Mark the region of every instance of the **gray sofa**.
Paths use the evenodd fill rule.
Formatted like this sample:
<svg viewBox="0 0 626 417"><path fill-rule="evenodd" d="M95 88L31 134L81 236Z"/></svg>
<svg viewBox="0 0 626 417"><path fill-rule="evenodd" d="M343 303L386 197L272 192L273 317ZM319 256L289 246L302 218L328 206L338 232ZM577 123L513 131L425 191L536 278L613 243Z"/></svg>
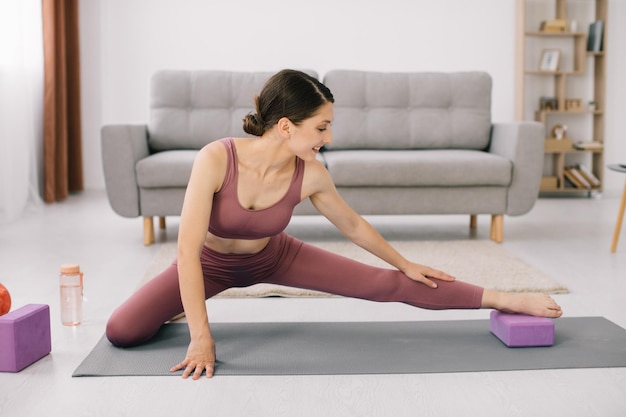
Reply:
<svg viewBox="0 0 626 417"><path fill-rule="evenodd" d="M503 215L515 216L527 213L533 206L538 196L543 164L544 129L541 124L533 122L493 123L491 119L491 77L483 72L439 73L389 73L335 70L325 74L323 81L335 95L333 141L320 155L344 199L360 214L470 214L470 227L476 227L476 215L491 214L491 238L499 243L503 241ZM244 115L253 110L253 97L272 73L208 71L159 71L151 79L150 120L147 125L107 125L102 128L102 156L107 195L113 210L123 217L144 217L144 244L149 245L154 241L153 217L159 217L164 228L165 216L179 216L193 160L198 149L211 141L228 136L245 137L241 121ZM296 207L295 215L317 214L312 205L307 200Z"/></svg>

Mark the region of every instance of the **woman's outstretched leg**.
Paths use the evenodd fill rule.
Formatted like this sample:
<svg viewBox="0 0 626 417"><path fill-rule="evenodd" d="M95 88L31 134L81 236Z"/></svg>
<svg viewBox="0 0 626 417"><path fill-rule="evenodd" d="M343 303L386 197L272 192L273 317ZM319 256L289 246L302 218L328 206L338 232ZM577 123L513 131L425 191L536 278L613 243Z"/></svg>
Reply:
<svg viewBox="0 0 626 417"><path fill-rule="evenodd" d="M373 267L304 243L293 260L289 268L266 281L279 284L317 290L350 297L385 302L394 301L428 309L466 309L493 308L504 312L519 313L547 317L560 317L562 313L560 308L553 299L544 294L526 293L506 293L482 288L465 282L457 281L450 282L437 280L438 288L434 289L410 279L400 271ZM294 245L301 244L297 239L293 239L289 244Z"/></svg>
<svg viewBox="0 0 626 417"><path fill-rule="evenodd" d="M483 288L460 281L437 281L438 289L433 289L426 285L412 280L398 270L374 267L327 251L312 245L294 239L289 244L302 245L288 267L265 281L278 284L316 290L344 296L382 302L401 302L425 309L476 309L481 307Z"/></svg>

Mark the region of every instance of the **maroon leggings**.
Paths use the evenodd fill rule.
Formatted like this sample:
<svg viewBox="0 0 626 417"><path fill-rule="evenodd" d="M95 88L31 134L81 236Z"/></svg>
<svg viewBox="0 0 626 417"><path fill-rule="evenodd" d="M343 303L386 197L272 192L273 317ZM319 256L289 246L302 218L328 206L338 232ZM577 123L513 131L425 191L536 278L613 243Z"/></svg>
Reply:
<svg viewBox="0 0 626 417"><path fill-rule="evenodd" d="M244 287L262 282L321 291L343 296L382 302L400 302L427 309L467 309L480 307L483 292L483 288L458 281L450 282L438 281L438 288L434 289L412 280L398 270L373 267L302 242L284 233L271 238L265 249L255 254L221 254L205 247L200 255L204 279L205 295L207 299L231 287ZM106 335L115 346L131 346L143 343L151 339L165 322L183 311L179 288L177 265L176 261L137 291L113 313L107 324Z"/></svg>

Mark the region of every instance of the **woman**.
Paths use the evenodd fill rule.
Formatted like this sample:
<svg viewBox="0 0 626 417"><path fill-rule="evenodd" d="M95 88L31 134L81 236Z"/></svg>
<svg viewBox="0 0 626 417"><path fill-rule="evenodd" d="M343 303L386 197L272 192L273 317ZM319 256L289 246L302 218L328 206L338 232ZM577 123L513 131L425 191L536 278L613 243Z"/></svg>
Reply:
<svg viewBox="0 0 626 417"><path fill-rule="evenodd" d="M198 379L204 371L209 378L214 374L215 346L210 329L205 300L230 287L240 287L262 282L319 290L340 295L378 301L396 301L427 309L484 308L556 318L562 315L560 307L548 296L541 294L509 294L486 289L458 281L444 272L409 261L392 248L375 229L347 205L339 195L326 168L315 158L321 148L332 142L333 96L327 87L314 78L295 70L283 70L270 78L256 99L256 112L244 118L244 130L260 139L227 138L209 144L200 150L192 169L180 220L177 261L139 290L114 312L107 325L107 337L116 346L131 346L145 342L154 336L164 322L184 311L188 321L191 339L185 359L172 367L172 371L183 370L183 378ZM397 269L384 269L368 266L309 245L283 233L290 220L294 206L306 198L349 239Z"/></svg>

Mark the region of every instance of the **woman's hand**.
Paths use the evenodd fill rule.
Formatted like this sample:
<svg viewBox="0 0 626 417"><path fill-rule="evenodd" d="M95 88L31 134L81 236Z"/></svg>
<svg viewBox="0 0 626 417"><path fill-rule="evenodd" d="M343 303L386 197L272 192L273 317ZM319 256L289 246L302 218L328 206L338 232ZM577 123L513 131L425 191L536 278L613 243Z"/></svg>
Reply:
<svg viewBox="0 0 626 417"><path fill-rule="evenodd" d="M436 279L446 281L453 281L456 279L454 277L442 271L427 266L414 263L409 263L407 267L403 271L409 278L415 281L420 282L432 288L437 288L437 284L430 279Z"/></svg>
<svg viewBox="0 0 626 417"><path fill-rule="evenodd" d="M171 368L169 372L173 372L184 369L182 376L184 380L193 374L192 379L195 380L199 379L203 372L206 372L206 377L210 379L213 375L216 357L215 350L215 344L213 338L209 337L210 338L204 338L198 341L192 340L189 345L186 357L183 361Z"/></svg>

